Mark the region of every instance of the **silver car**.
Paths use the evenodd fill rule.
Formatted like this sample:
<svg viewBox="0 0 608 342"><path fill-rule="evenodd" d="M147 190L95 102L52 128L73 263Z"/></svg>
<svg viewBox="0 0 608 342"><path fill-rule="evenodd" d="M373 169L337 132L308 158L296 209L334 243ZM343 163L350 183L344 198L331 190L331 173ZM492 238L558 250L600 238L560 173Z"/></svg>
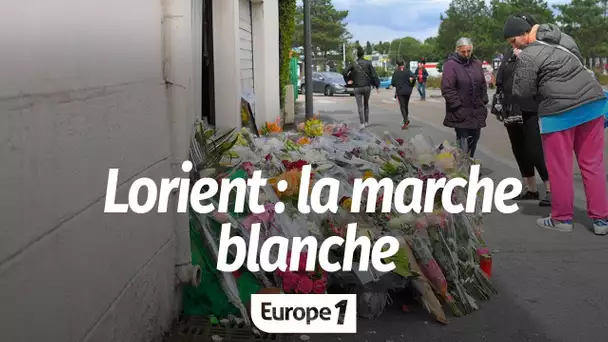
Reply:
<svg viewBox="0 0 608 342"><path fill-rule="evenodd" d="M322 93L326 96L332 96L336 94L346 94L354 96L353 89L352 87L346 87L346 83L341 73L333 72L313 72L312 78L313 80L313 93ZM305 82L303 78L300 88L300 93L303 94L305 93Z"/></svg>

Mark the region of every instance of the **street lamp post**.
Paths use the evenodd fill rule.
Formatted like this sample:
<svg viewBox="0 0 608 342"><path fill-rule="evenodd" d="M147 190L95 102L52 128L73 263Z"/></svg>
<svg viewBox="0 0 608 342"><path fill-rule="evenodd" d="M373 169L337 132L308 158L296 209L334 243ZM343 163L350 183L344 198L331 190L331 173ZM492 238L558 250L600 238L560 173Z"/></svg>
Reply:
<svg viewBox="0 0 608 342"><path fill-rule="evenodd" d="M312 67L312 49L311 26L311 7L310 0L303 0L304 14L304 38L305 70L305 116L307 121L313 118L313 90Z"/></svg>

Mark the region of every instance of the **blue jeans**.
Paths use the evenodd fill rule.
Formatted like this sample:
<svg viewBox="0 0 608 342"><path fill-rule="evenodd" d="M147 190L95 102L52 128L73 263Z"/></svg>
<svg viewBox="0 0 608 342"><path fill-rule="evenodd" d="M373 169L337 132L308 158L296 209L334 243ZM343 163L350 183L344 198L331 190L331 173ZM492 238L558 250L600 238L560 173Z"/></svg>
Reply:
<svg viewBox="0 0 608 342"><path fill-rule="evenodd" d="M417 89L420 95L421 99L425 99L426 97L425 87L425 83L417 83Z"/></svg>

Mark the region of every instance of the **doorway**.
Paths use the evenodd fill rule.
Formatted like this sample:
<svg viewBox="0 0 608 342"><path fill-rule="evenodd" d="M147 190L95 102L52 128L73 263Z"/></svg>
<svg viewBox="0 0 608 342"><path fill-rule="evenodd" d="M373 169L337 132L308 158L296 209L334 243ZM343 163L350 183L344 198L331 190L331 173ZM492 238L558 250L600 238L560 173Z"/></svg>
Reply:
<svg viewBox="0 0 608 342"><path fill-rule="evenodd" d="M214 83L213 41L213 25L212 6L213 0L202 0L202 71L201 100L202 109L201 107L202 120L206 120L211 125L215 125Z"/></svg>

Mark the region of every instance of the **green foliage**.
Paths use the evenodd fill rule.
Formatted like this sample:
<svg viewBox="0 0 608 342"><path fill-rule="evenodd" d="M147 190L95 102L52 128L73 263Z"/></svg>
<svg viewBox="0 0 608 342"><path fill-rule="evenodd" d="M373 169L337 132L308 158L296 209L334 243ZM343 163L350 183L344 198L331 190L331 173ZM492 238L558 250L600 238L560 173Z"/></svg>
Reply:
<svg viewBox="0 0 608 342"><path fill-rule="evenodd" d="M290 58L289 53L293 45L293 41L295 29L296 9L296 0L279 0L279 61L280 63L279 68L280 78L279 82L280 92L280 107L284 109L285 95L285 86L290 83L289 66Z"/></svg>
<svg viewBox="0 0 608 342"><path fill-rule="evenodd" d="M436 48L433 40L423 42L411 37L403 37L405 38L396 39L389 43L388 52L389 58L394 65L397 60L401 58L407 63L410 61L418 61L423 58L427 61L433 61L439 59L440 57L436 52Z"/></svg>
<svg viewBox="0 0 608 342"><path fill-rule="evenodd" d="M376 50L382 53L387 53L393 63L399 58L403 58L406 62L419 60L423 58L429 62L443 62L449 53L454 52L456 41L462 37L472 38L474 45L474 54L479 58L490 62L494 57L505 52L508 46L503 35L503 29L504 23L509 16L518 13L524 13L532 15L540 23L559 23L563 30L575 39L584 56L595 57L608 56L608 0L573 0L568 3L554 6L560 13L556 18L554 12L545 0L452 0L447 10L440 17L441 21L437 36L428 38L423 42L411 37L404 37L388 42L371 43Z"/></svg>
<svg viewBox="0 0 608 342"><path fill-rule="evenodd" d="M572 36L578 44L582 54L587 57L604 56L608 55L608 0L573 0L568 3L553 6L561 12L557 18L562 27L564 32Z"/></svg>
<svg viewBox="0 0 608 342"><path fill-rule="evenodd" d="M439 77L428 77L427 80L426 87L429 88L440 88L441 84L441 78Z"/></svg>
<svg viewBox="0 0 608 342"><path fill-rule="evenodd" d="M383 77L392 76L392 73L386 70L382 67L376 67L376 72L378 76L379 77Z"/></svg>
<svg viewBox="0 0 608 342"><path fill-rule="evenodd" d="M373 48L370 42L368 41L366 42L365 53L371 55L373 52Z"/></svg>
<svg viewBox="0 0 608 342"><path fill-rule="evenodd" d="M374 49L381 54L388 54L390 50L391 42L384 42L380 41L378 44L374 45Z"/></svg>
<svg viewBox="0 0 608 342"><path fill-rule="evenodd" d="M596 71L595 73L597 78L600 83L600 84L604 85L608 85L608 75L604 75L600 72Z"/></svg>
<svg viewBox="0 0 608 342"><path fill-rule="evenodd" d="M195 139L202 157L202 162L196 165L196 170L200 171L215 167L217 167L225 153L231 149L236 144L237 138L234 133L235 129L234 128L220 135L219 135L217 131L206 127L202 121L199 121L196 127Z"/></svg>
<svg viewBox="0 0 608 342"><path fill-rule="evenodd" d="M345 20L348 15L348 10L339 11L335 8L331 0L309 0L311 8L311 19L312 51L315 56L326 56L329 51L341 51L342 44L352 38L348 30ZM294 45L299 46L304 46L303 14L303 10L302 6L298 6L296 10L296 25L294 41Z"/></svg>

